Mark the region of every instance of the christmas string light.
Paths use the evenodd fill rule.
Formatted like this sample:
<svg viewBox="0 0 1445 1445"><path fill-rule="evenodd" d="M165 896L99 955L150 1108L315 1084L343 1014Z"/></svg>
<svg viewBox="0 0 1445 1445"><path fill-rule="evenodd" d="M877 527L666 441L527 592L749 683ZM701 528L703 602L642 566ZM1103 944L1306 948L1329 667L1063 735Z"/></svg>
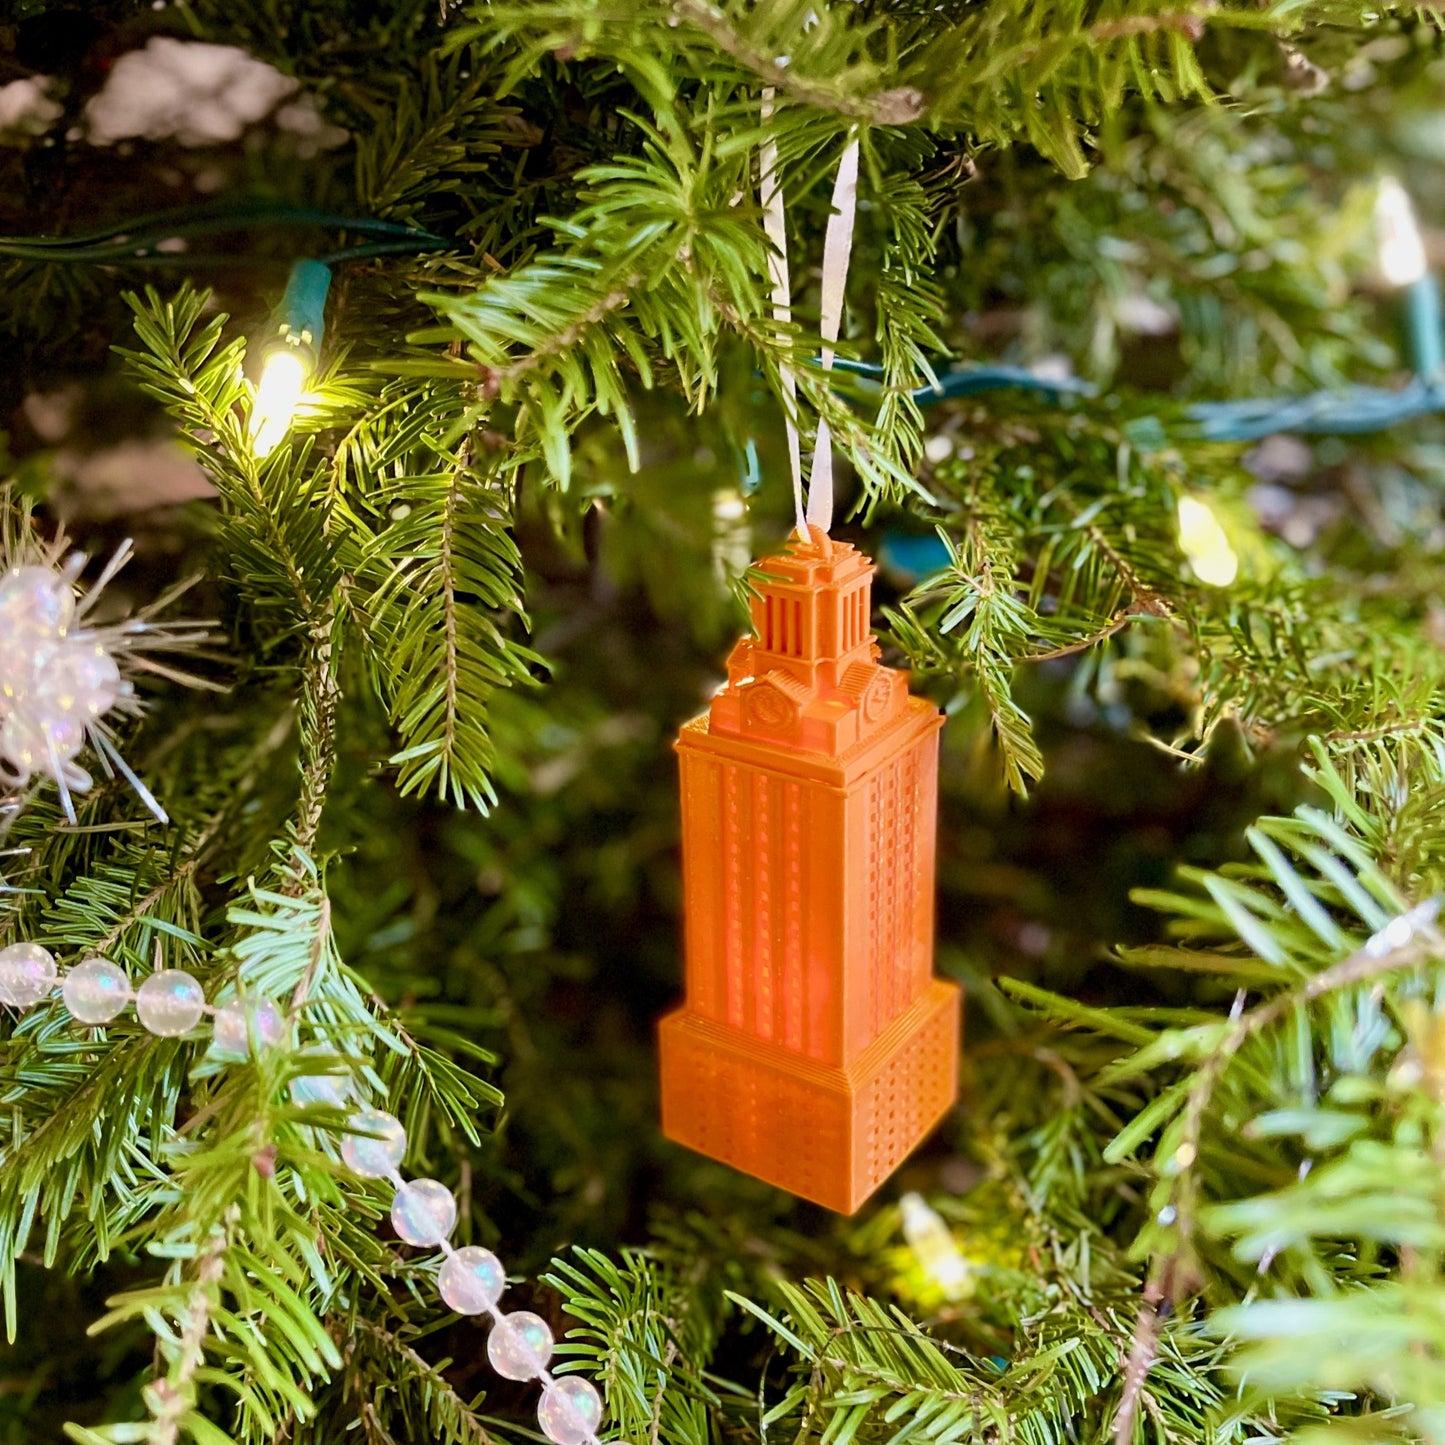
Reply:
<svg viewBox="0 0 1445 1445"><path fill-rule="evenodd" d="M1426 274L1427 264L1423 240L1409 195L1395 178L1387 176L1381 182L1377 190L1375 206L1375 221L1379 239L1379 256L1381 271L1390 284L1402 287L1413 284Z"/></svg>
<svg viewBox="0 0 1445 1445"><path fill-rule="evenodd" d="M286 287L279 341L268 346L249 428L256 455L268 456L289 429L316 366L330 266L343 260L445 249L448 239L413 225L330 213L266 200L173 208L77 237L0 236L0 255L50 263L123 264L189 264L235 262L235 255L201 256L184 248L192 236L279 224L347 229L376 239L294 265ZM1404 389L1352 387L1289 398L1255 398L1193 405L1187 415L1205 440L1251 441L1285 430L1317 435L1368 433L1415 417L1445 411L1445 385L1437 380L1442 368L1441 300L1438 284L1426 269L1423 245L1407 193L1390 177L1380 184L1376 210L1382 276L1404 289L1408 336L1415 377ZM943 372L909 393L919 407L999 389L1023 389L1062 405L1067 397L1092 395L1094 388L1075 378L1042 376L1023 367L964 365ZM772 219L777 207L776 159L763 148L763 209L775 247L770 256L776 317L787 320L786 271ZM853 373L863 394L883 377L878 365L841 358L832 363L835 371ZM794 381L785 367L790 453L796 476L801 464L792 420ZM751 470L744 481L744 494L753 491ZM934 571L925 561L907 570Z"/></svg>
<svg viewBox="0 0 1445 1445"><path fill-rule="evenodd" d="M198 260L163 245L197 235L258 225L293 224L339 227L378 238L372 242L293 264L282 299L278 333L265 349L248 429L253 452L264 460L288 434L317 365L333 262L365 256L444 248L446 239L414 226L271 203L242 202L177 208L76 238L0 237L0 253L34 260L80 262ZM1193 405L1188 415L1206 440L1249 441L1287 430L1310 434L1353 434L1382 430L1409 418L1445 410L1442 310L1439 286L1428 270L1424 244L1408 194L1392 176L1379 183L1375 211L1381 275L1404 292L1407 335L1415 376L1403 389L1353 387L1290 398L1258 398ZM1044 376L1020 367L966 365L950 369L909 393L919 407L999 389L1030 390L1057 405L1094 389L1076 378ZM1199 580L1214 586L1227 586L1238 573L1238 559L1206 502L1186 495L1177 503L1180 545ZM764 145L760 168L764 218L773 247L769 259L775 316L786 322L791 314L776 155ZM68 817L74 817L69 795L89 784L65 756L74 741L75 725L63 718L52 741L31 727L24 755L57 781ZM854 141L849 144L835 189L825 273L836 281L845 275L853 192ZM890 533L882 540L882 560L902 571L925 576L947 565L947 549L939 538ZM830 286L823 365L851 375L861 395L877 388L884 374L877 364L831 356L841 305L841 286ZM785 368L786 423L800 529L806 534L792 372ZM823 428L813 458L819 516L831 497L830 448ZM744 495L756 486L756 449L748 441ZM132 776L147 805L161 817L159 806ZM771 110L772 93L764 93L764 115ZM16 735L25 730L23 717L12 726ZM106 758L106 743L97 737L97 748ZM14 756L0 743L0 759Z"/></svg>
<svg viewBox="0 0 1445 1445"><path fill-rule="evenodd" d="M1408 419L1445 410L1445 385L1438 380L1442 367L1442 309L1438 283L1426 270L1424 248L1408 195L1393 177L1380 182L1376 206L1381 272L1387 281L1404 289L1409 343L1415 379L1399 390L1359 386L1286 398L1258 398L1194 404L1187 414L1205 440L1249 441L1287 430L1316 435L1365 433L1384 429ZM190 264L236 262L236 255L201 256L184 248L190 237L262 226L313 226L349 230L376 239L296 264L287 285L288 299L300 268L327 267L343 260L446 249L448 239L414 225L324 212L267 200L176 207L76 237L0 236L0 255L47 263L125 264ZM269 347L252 421L252 446L264 457L283 438L314 367L322 328L288 318L289 301L283 301L283 333L296 351ZM1029 389L1059 404L1072 395L1092 395L1093 387L1074 378L1045 377L1021 367L968 365L949 369L909 393L919 406L998 389ZM786 273L775 262L781 249L772 224L774 251L770 253L775 315L787 320ZM765 225L777 208L776 160L764 147L762 160ZM883 375L878 365L839 358L832 365L861 379L863 392ZM784 369L784 386L790 397L795 393L791 371ZM301 337L310 330L309 356L300 351ZM797 439L790 436L790 454L797 459ZM772 96L765 94L764 115L769 111ZM317 272L307 284L320 284Z"/></svg>
<svg viewBox="0 0 1445 1445"><path fill-rule="evenodd" d="M1187 414L1202 440L1246 443L1284 432L1312 435L1353 435L1382 431L1414 417L1445 412L1445 325L1438 281L1428 270L1424 242L1407 191L1389 176L1378 187L1375 212L1381 274L1390 284L1403 290L1407 344L1415 376L1400 389L1356 386L1283 398L1258 398L1193 404ZM1198 578L1209 585L1226 586L1237 576L1238 560L1214 515L1201 499L1185 496L1177 503L1180 545ZM1088 392L1086 387L1050 381L1015 368L963 368L940 375L936 385L918 388L909 394L919 406L1002 387L1023 386L1060 405L1066 393ZM925 577L949 565L948 549L940 537L888 533L880 550L884 562L905 573ZM868 377L881 377L881 369L871 364L839 363L840 367Z"/></svg>
<svg viewBox="0 0 1445 1445"><path fill-rule="evenodd" d="M1409 196L1396 180L1386 177L1377 190L1375 213L1381 275L1393 286L1403 288L1409 353L1415 377L1401 390L1358 386L1288 398L1261 398L1194 405L1188 414L1206 440L1251 441L1285 431L1316 435L1362 434L1386 429L1412 417L1445 411L1445 388L1441 376L1444 341L1439 283L1428 271L1424 246Z"/></svg>
<svg viewBox="0 0 1445 1445"><path fill-rule="evenodd" d="M450 243L442 236L412 225L338 214L266 201L245 201L173 208L74 237L0 236L0 256L56 264L215 264L238 259L234 256L202 256L188 250L191 237L273 225L343 228L375 239L292 264L279 310L279 334L266 345L249 426L252 449L259 458L267 457L287 435L316 367L324 323L324 309L333 264L344 260L445 249Z"/></svg>
<svg viewBox="0 0 1445 1445"><path fill-rule="evenodd" d="M300 345L289 345L271 352L264 360L261 378L257 386L250 426L253 449L258 457L266 457L288 432L308 381L314 369L314 358L303 353Z"/></svg>
<svg viewBox="0 0 1445 1445"><path fill-rule="evenodd" d="M132 678L146 670L195 687L207 684L161 663L148 652L196 650L209 636L208 623L157 625L145 614L115 623L94 624L91 616L105 588L132 555L129 541L120 546L93 586L77 596L76 581L86 562L80 553L64 556L64 543L23 554L0 572L0 794L12 797L43 778L55 783L68 821L76 823L73 796L88 791L94 779L76 760L89 743L107 776L123 775L158 821L168 821L164 808L125 762L116 745L111 717L136 716L142 709Z"/></svg>
<svg viewBox="0 0 1445 1445"><path fill-rule="evenodd" d="M1378 187L1375 210L1381 275L1391 285L1404 290L1406 329L1413 368L1417 375L1428 378L1438 373L1445 362L1443 351L1441 293L1436 279L1428 270L1424 241L1408 194L1394 177L1386 177Z"/></svg>
<svg viewBox="0 0 1445 1445"><path fill-rule="evenodd" d="M902 1233L920 1267L947 1301L954 1302L971 1293L972 1281L968 1263L960 1250L945 1220L918 1193L910 1191L900 1198Z"/></svg>
<svg viewBox="0 0 1445 1445"><path fill-rule="evenodd" d="M1178 537L1180 548L1198 580L1212 587L1226 587L1234 581L1238 573L1238 559L1219 520L1205 501L1186 493L1180 496L1177 503Z"/></svg>
<svg viewBox="0 0 1445 1445"><path fill-rule="evenodd" d="M324 325L324 310L331 279L331 268L320 260L303 260L292 266L280 308L281 318L278 334L265 350L249 427L252 448L258 457L264 458L285 438L316 366Z"/></svg>
<svg viewBox="0 0 1445 1445"><path fill-rule="evenodd" d="M596 1445L604 1408L599 1391L588 1381L575 1375L557 1376L549 1369L555 1341L547 1322L530 1311L504 1311L499 1305L506 1286L506 1271L495 1253L481 1246L454 1247L449 1241L459 1213L453 1192L437 1179L406 1179L399 1170L408 1143L404 1125L389 1112L367 1108L351 1113L339 1151L342 1163L361 1180L386 1180L394 1190L388 1216L397 1235L406 1245L439 1249L444 1257L437 1276L438 1293L447 1307L464 1316L487 1316L492 1324L486 1346L489 1363L498 1374L513 1381L537 1380L543 1389L536 1413L541 1430L554 1445ZM274 1049L288 1042L289 1023L276 1004L267 998L240 998L216 1007L207 1001L201 983L184 969L156 969L135 989L125 971L105 957L89 956L61 975L53 952L34 942L17 942L0 949L0 1003L25 1011L57 994L78 1025L97 1026L113 1023L132 1004L141 1025L156 1037L179 1038L191 1033L205 1016L212 1021L211 1055L225 1061L245 1061L255 1049ZM334 1074L301 1075L290 1083L293 1103L345 1108L355 1086Z"/></svg>

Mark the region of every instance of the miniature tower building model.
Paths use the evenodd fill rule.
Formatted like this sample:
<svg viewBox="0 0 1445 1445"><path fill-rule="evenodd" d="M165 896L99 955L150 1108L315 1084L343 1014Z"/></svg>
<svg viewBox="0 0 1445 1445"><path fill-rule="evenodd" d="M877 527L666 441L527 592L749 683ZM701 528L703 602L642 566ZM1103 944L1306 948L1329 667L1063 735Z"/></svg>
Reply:
<svg viewBox="0 0 1445 1445"><path fill-rule="evenodd" d="M937 761L941 716L931 704L908 693L906 674L881 666L870 630L872 563L850 545L817 534L766 560L751 608L755 637L740 640L728 661L729 678L705 714L680 733L687 1002L661 1022L663 1128L669 1138L844 1214L856 1210L949 1108L956 1093L959 1005L957 985L932 977Z"/></svg>

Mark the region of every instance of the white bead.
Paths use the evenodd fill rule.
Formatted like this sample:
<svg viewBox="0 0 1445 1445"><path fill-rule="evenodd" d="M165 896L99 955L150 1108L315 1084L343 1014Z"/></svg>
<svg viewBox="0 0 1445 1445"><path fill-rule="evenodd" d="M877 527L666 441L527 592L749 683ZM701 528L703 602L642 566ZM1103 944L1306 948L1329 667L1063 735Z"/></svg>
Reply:
<svg viewBox="0 0 1445 1445"><path fill-rule="evenodd" d="M344 1107L349 1090L349 1082L345 1075L337 1074L302 1075L292 1079L288 1087L292 1100L297 1106L320 1105L338 1109ZM312 1045L301 1051L302 1055L319 1055L329 1058L333 1057L331 1051L321 1046Z"/></svg>
<svg viewBox="0 0 1445 1445"><path fill-rule="evenodd" d="M0 1004L8 1004L20 1008L29 1008L39 1002L51 991L57 976L55 957L39 944L20 942L0 949Z"/></svg>
<svg viewBox="0 0 1445 1445"><path fill-rule="evenodd" d="M195 1027L204 1012L205 998L200 984L184 970L168 969L153 973L142 982L136 994L136 1010L142 1024L151 1033L164 1037L177 1037L185 1034Z"/></svg>
<svg viewBox="0 0 1445 1445"><path fill-rule="evenodd" d="M0 756L25 777L37 772L53 773L56 764L66 764L80 752L85 740L83 719L69 714L40 712L27 706L9 713L0 727Z"/></svg>
<svg viewBox="0 0 1445 1445"><path fill-rule="evenodd" d="M63 632L73 618L75 602L73 588L49 567L29 565L13 568L0 577L0 632L9 637L18 629L56 634Z"/></svg>
<svg viewBox="0 0 1445 1445"><path fill-rule="evenodd" d="M457 1210L455 1198L445 1185L435 1179L420 1179L406 1182L397 1189L391 1209L391 1222L397 1234L404 1242L419 1246L437 1245L449 1236L456 1222Z"/></svg>
<svg viewBox="0 0 1445 1445"><path fill-rule="evenodd" d="M342 1159L355 1174L363 1178L381 1178L391 1175L400 1164L406 1150L406 1133L400 1121L385 1111L368 1110L353 1114L348 1121L348 1133L341 1146Z"/></svg>
<svg viewBox="0 0 1445 1445"><path fill-rule="evenodd" d="M69 971L62 982L62 999L76 1022L89 1025L107 1024L123 1011L130 999L130 984L126 973L111 961L100 957L90 957Z"/></svg>
<svg viewBox="0 0 1445 1445"><path fill-rule="evenodd" d="M495 1305L505 1286L505 1273L500 1261L494 1253L482 1247L467 1246L457 1250L446 1258L439 1271L438 1284L442 1299L451 1309L461 1314L472 1315L483 1313Z"/></svg>
<svg viewBox="0 0 1445 1445"><path fill-rule="evenodd" d="M292 1102L301 1107L316 1105L339 1109L346 1105L348 1089L347 1082L343 1077L332 1075L309 1075L293 1079L289 1085Z"/></svg>
<svg viewBox="0 0 1445 1445"><path fill-rule="evenodd" d="M545 1389L538 1407L538 1417L542 1430L555 1445L581 1445L593 1438L602 1418L603 1409L600 1395L592 1383L576 1376L567 1376L555 1380Z"/></svg>
<svg viewBox="0 0 1445 1445"><path fill-rule="evenodd" d="M521 1311L500 1316L488 1339L488 1358L493 1368L504 1377L513 1380L525 1380L537 1377L546 1367L552 1352L553 1337L545 1321L534 1313Z"/></svg>
<svg viewBox="0 0 1445 1445"><path fill-rule="evenodd" d="M286 1030L285 1020L276 1005L269 998L250 1001L238 1001L225 1005L217 1011L213 1021L213 1050L217 1054L236 1059L244 1059L250 1057L252 1032L265 1048L274 1048L283 1041Z"/></svg>

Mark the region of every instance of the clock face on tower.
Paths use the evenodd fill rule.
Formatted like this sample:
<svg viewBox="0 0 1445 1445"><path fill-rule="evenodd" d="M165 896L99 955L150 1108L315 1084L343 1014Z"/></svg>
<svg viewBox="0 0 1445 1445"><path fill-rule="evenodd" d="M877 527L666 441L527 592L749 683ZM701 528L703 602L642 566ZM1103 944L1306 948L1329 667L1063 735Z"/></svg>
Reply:
<svg viewBox="0 0 1445 1445"><path fill-rule="evenodd" d="M888 715L891 709L894 693L892 677L881 669L869 685L863 699L862 710L865 722L878 722Z"/></svg>
<svg viewBox="0 0 1445 1445"><path fill-rule="evenodd" d="M764 682L755 685L748 690L744 707L747 717L764 728L777 728L791 722L796 712L796 707L775 687Z"/></svg>
<svg viewBox="0 0 1445 1445"><path fill-rule="evenodd" d="M751 602L754 636L740 640L729 659L729 682L680 736L687 999L661 1026L664 1131L675 1140L844 1213L856 1209L947 1110L955 1097L959 1019L957 987L932 976L937 748L942 718L931 704L908 694L905 675L882 666L869 627L872 563L852 547L820 537L765 560Z"/></svg>

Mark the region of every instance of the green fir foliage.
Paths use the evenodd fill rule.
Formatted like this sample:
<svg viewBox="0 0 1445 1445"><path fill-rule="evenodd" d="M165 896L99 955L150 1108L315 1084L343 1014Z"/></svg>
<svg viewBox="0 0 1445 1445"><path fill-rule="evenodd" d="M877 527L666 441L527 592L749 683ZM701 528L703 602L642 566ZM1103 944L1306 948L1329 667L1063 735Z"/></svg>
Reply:
<svg viewBox="0 0 1445 1445"><path fill-rule="evenodd" d="M437 1302L437 1260L392 1238L382 1189L342 1166L347 1108L295 1100L294 1081L327 1074L406 1123L408 1173L442 1180L460 1201L456 1241L495 1247L513 1279L505 1303L549 1317L561 1370L591 1377L607 1395L605 1438L641 1445L1066 1445L1445 1444L1445 945L1433 906L1445 885L1441 426L1427 418L1386 437L1238 446L1200 440L1189 403L1350 383L1402 384L1399 344L1369 256L1375 173L1404 175L1430 221L1445 215L1445 42L1432 12L1338 0L465 0L187 0L165 7L24 0L0 24L0 85L46 75L55 133L0 130L6 486L0 506L6 560L64 529L97 555L120 536L75 461L105 440L175 438L211 489L183 508L121 502L141 559L106 605L217 619L189 689L157 670L118 741L170 816L154 822L121 779L100 777L69 824L44 788L0 816L0 941L195 973L211 1001L275 999L296 1042L240 1062L119 1020L80 1031L59 1002L0 1015L0 1440L162 1445L497 1445L534 1438L535 1397L488 1371L482 1333ZM676 797L667 741L713 690L751 564L791 523L782 423L789 408L808 446L825 418L839 456L841 533L879 557L880 643L949 714L942 770L939 967L971 990L963 1105L900 1177L938 1210L963 1256L963 1285L946 1290L904 1242L894 1186L845 1222L658 1139L651 1020L678 988ZM291 77L337 143L278 113L232 145L89 146L84 113L112 58L154 35L240 47ZM319 371L286 439L262 458L252 444L254 389L287 261L336 255ZM819 266L835 167L850 138L860 142L859 207L838 373L819 365ZM953 364L1069 366L1091 390L994 390L941 404L928 390ZM777 146L794 286L792 321L775 319L757 184L762 142ZM161 184L271 208L268 224L152 216ZM1205 503L1238 564L1226 582L1195 567L1178 516ZM324 220L340 214L426 228L416 253ZM909 536L942 543L920 572L884 549ZM96 231L84 258L33 237Z"/></svg>

